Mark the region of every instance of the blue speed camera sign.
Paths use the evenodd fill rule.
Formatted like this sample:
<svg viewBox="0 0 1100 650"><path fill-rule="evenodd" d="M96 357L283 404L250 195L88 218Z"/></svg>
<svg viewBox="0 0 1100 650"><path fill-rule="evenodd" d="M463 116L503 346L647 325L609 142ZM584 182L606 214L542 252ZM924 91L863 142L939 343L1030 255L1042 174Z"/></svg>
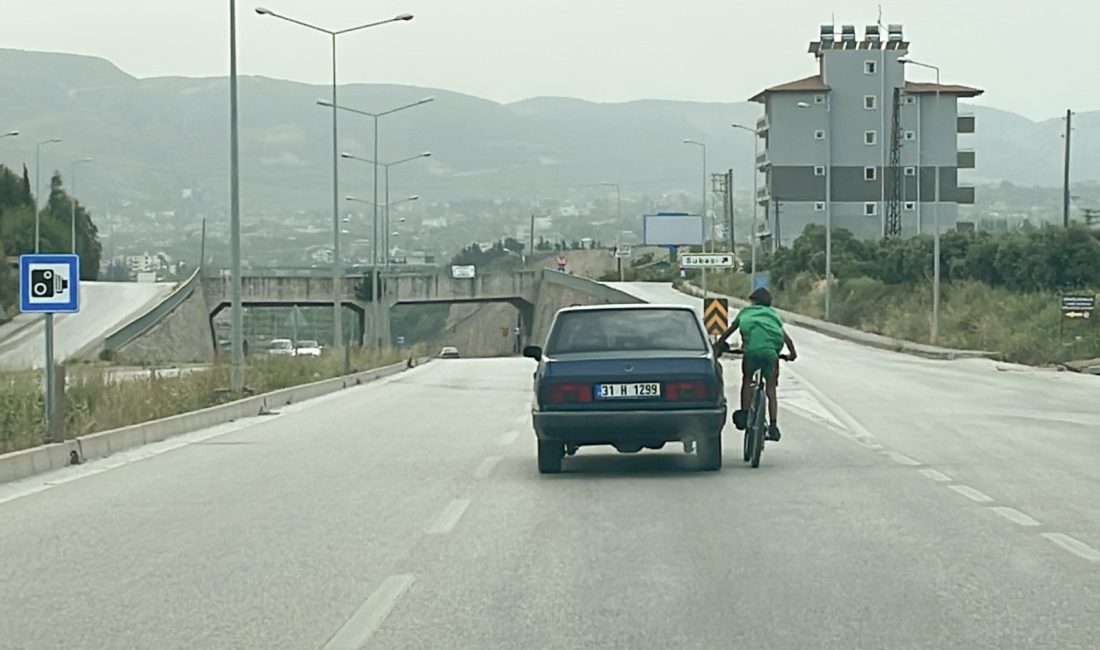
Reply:
<svg viewBox="0 0 1100 650"><path fill-rule="evenodd" d="M20 310L25 313L74 313L79 311L79 257L75 255L59 254L35 254L20 256Z"/></svg>

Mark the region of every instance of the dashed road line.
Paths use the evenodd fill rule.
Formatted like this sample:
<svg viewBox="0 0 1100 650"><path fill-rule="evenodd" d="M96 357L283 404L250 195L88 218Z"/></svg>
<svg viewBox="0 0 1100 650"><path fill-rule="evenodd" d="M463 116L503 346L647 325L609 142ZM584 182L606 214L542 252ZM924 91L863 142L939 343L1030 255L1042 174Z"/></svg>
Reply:
<svg viewBox="0 0 1100 650"><path fill-rule="evenodd" d="M502 458L501 456L489 456L482 461L474 472L474 477L479 480L488 478L497 465L501 462Z"/></svg>
<svg viewBox="0 0 1100 650"><path fill-rule="evenodd" d="M388 576L356 611L328 640L322 647L322 650L359 650L381 626L400 598L404 595L414 582L414 576L409 574Z"/></svg>
<svg viewBox="0 0 1100 650"><path fill-rule="evenodd" d="M881 451L882 454L892 459L896 463L900 465L912 467L921 465L920 462L904 454L893 451Z"/></svg>
<svg viewBox="0 0 1100 650"><path fill-rule="evenodd" d="M965 485L949 485L948 488L978 503L985 503L994 502L993 498L975 489Z"/></svg>
<svg viewBox="0 0 1100 650"><path fill-rule="evenodd" d="M427 531L428 534L445 534L452 531L471 503L471 499L456 499L447 505L447 506Z"/></svg>
<svg viewBox="0 0 1100 650"><path fill-rule="evenodd" d="M509 446L515 443L517 439L519 434L519 430L514 430L505 433L501 437L499 441L499 446Z"/></svg>
<svg viewBox="0 0 1100 650"><path fill-rule="evenodd" d="M930 468L919 469L918 472L931 480L938 482L950 482L954 480L951 477L937 470Z"/></svg>
<svg viewBox="0 0 1100 650"><path fill-rule="evenodd" d="M1084 559L1094 562L1100 562L1100 552L1085 543L1070 536L1060 533L1041 533L1040 535L1067 551Z"/></svg>
<svg viewBox="0 0 1100 650"><path fill-rule="evenodd" d="M1039 522L1031 517L1013 508L1005 506L995 506L990 509L1000 516L1021 526L1032 527L1040 526Z"/></svg>

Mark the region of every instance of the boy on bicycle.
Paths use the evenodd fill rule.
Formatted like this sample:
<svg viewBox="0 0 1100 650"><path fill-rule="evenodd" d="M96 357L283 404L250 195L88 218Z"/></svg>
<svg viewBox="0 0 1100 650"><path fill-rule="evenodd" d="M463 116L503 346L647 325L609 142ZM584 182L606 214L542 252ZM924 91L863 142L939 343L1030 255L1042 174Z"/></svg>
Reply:
<svg viewBox="0 0 1100 650"><path fill-rule="evenodd" d="M753 291L749 298L752 304L739 311L731 326L715 343L716 350L724 350L726 341L737 329L741 331L743 355L740 403L741 408L733 413L733 422L738 429L745 430L747 423L748 411L752 398L752 376L759 369L766 381L765 385L768 404L769 427L766 438L777 442L781 437L777 422L777 388L779 369L779 357L785 344L789 351L788 360L793 361L798 357L793 342L785 331L778 314L771 306L772 300L770 292L762 287Z"/></svg>

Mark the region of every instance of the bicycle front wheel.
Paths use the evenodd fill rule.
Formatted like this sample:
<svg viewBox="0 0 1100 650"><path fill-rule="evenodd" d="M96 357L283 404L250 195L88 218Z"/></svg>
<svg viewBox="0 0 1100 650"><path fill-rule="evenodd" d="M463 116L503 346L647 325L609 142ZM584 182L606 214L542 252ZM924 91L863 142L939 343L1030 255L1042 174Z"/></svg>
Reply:
<svg viewBox="0 0 1100 650"><path fill-rule="evenodd" d="M763 388L758 388L751 420L749 425L749 429L752 433L751 437L751 445L749 451L749 460L751 468L756 468L759 466L765 442L766 429L764 413L766 406L766 398Z"/></svg>

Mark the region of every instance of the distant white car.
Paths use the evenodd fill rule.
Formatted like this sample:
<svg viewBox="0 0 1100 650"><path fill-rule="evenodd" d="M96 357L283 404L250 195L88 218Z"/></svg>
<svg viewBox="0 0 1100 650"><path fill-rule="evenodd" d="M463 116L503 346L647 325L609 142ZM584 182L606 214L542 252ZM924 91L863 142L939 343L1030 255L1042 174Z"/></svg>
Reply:
<svg viewBox="0 0 1100 650"><path fill-rule="evenodd" d="M289 339L274 339L270 341L268 348L268 354L271 356L295 356L295 349L291 340Z"/></svg>
<svg viewBox="0 0 1100 650"><path fill-rule="evenodd" d="M308 356L317 357L321 356L322 349L318 341L314 340L300 340L295 351L296 356Z"/></svg>
<svg viewBox="0 0 1100 650"><path fill-rule="evenodd" d="M439 357L442 358L459 358L460 356L459 352L457 347L451 346L444 346L441 350Z"/></svg>

